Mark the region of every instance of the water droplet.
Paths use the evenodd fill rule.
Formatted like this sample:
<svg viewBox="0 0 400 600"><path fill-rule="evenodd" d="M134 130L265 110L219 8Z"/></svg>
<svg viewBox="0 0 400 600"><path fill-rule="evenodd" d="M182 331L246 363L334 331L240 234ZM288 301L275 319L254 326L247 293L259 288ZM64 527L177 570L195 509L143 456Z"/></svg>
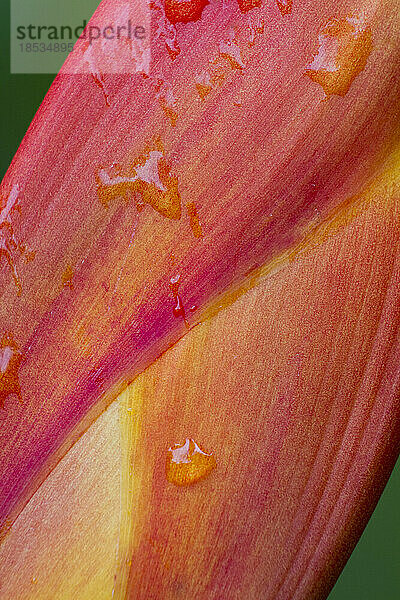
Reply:
<svg viewBox="0 0 400 600"><path fill-rule="evenodd" d="M176 444L168 450L166 465L166 472L167 480L172 483L179 486L190 485L206 477L216 467L216 461L212 454L205 453L193 439L187 438L183 445Z"/></svg>
<svg viewBox="0 0 400 600"><path fill-rule="evenodd" d="M208 3L208 0L165 0L165 14L168 20L174 24L179 23L189 23L200 19L203 10Z"/></svg>
<svg viewBox="0 0 400 600"><path fill-rule="evenodd" d="M191 202L186 205L186 207L190 220L190 224L193 234L197 238L201 238L203 234L201 225L199 219L196 206L194 202Z"/></svg>
<svg viewBox="0 0 400 600"><path fill-rule="evenodd" d="M80 37L74 51L74 55L80 58L75 66L75 73L85 73L90 75L95 85L100 89L106 106L111 107L110 92L112 86L107 86L107 81L112 82L116 74L139 73L149 73L149 35L139 38L132 34L131 25L135 24L135 19L141 18L145 19L146 7L142 9L134 3L117 1L110 3L107 13L107 23L104 22L104 17L97 13L92 16L91 26L98 31L97 36L93 39L87 39L86 34ZM101 29L104 34L99 36ZM122 22L128 26L121 26Z"/></svg>
<svg viewBox="0 0 400 600"><path fill-rule="evenodd" d="M180 280L180 275L174 276L176 277L171 277L170 282L170 287L174 298L175 304L173 308L173 313L175 317L182 317L187 327L189 326L186 320L186 316L185 311L182 300L179 294Z"/></svg>
<svg viewBox="0 0 400 600"><path fill-rule="evenodd" d="M72 280L74 275L74 271L71 265L69 264L68 264L65 269L62 275L62 282L63 286L67 286L72 290L73 286Z"/></svg>
<svg viewBox="0 0 400 600"><path fill-rule="evenodd" d="M177 122L178 116L177 112L170 106L166 103L165 99L161 98L163 99L160 99L160 104L163 111L165 115L169 120L172 127L175 127Z"/></svg>
<svg viewBox="0 0 400 600"><path fill-rule="evenodd" d="M276 0L278 8L282 15L283 16L291 14L293 6L293 0Z"/></svg>
<svg viewBox="0 0 400 600"><path fill-rule="evenodd" d="M11 395L15 394L22 403L21 387L20 389L18 372L23 359L23 355L16 344L11 334L7 332L3 335L0 345L0 408L2 408L6 399Z"/></svg>
<svg viewBox="0 0 400 600"><path fill-rule="evenodd" d="M261 6L262 2L262 0L238 0L238 2L239 8L242 13L244 13L248 12L253 9Z"/></svg>
<svg viewBox="0 0 400 600"><path fill-rule="evenodd" d="M228 74L232 67L228 59L228 62L223 55L219 55L210 65L210 79L213 90L221 86L224 82ZM226 61L228 63L228 71L227 68Z"/></svg>
<svg viewBox="0 0 400 600"><path fill-rule="evenodd" d="M185 311L180 296L177 296L176 299L176 304L173 309L173 312L176 317L180 317L181 315L185 320Z"/></svg>
<svg viewBox="0 0 400 600"><path fill-rule="evenodd" d="M249 47L253 47L255 43L257 35L261 35L264 33L265 29L265 24L263 20L259 18L254 22L250 22L249 27L250 32L249 41Z"/></svg>
<svg viewBox="0 0 400 600"><path fill-rule="evenodd" d="M175 127L178 118L178 114L174 108L176 104L176 100L173 94L171 85L161 79L158 79L155 89L156 93L156 97L158 98L161 107L165 115L170 121L171 126Z"/></svg>
<svg viewBox="0 0 400 600"><path fill-rule="evenodd" d="M366 25L362 16L354 17L355 16L342 19L332 19L327 23L319 36L319 50L305 72L307 76L320 85L328 98L333 95L345 96L354 80L364 69L372 50L372 33L370 27Z"/></svg>
<svg viewBox="0 0 400 600"><path fill-rule="evenodd" d="M12 188L6 199L0 195L0 257L4 256L9 266L15 284L17 289L17 294L21 296L22 290L21 284L14 261L14 253L17 252L25 258L26 262L33 260L35 253L27 248L25 244L18 242L15 236L12 221L12 216L14 212L20 212L20 208L18 202L20 198L20 192L19 187L16 183Z"/></svg>
<svg viewBox="0 0 400 600"><path fill-rule="evenodd" d="M227 41L220 43L219 47L221 56L227 59L232 69L244 69L245 65L242 59L239 46L233 38Z"/></svg>
<svg viewBox="0 0 400 600"><path fill-rule="evenodd" d="M176 38L171 39L173 40L168 39L166 40L165 45L168 53L171 59L171 60L175 60L180 53L180 48L177 43Z"/></svg>
<svg viewBox="0 0 400 600"><path fill-rule="evenodd" d="M99 57L99 53L94 46L87 42L82 46L83 52L83 59L88 66L90 75L93 81L97 87L101 90L106 106L109 107L110 105L110 101L109 96L107 92L103 73L99 65L101 61Z"/></svg>
<svg viewBox="0 0 400 600"><path fill-rule="evenodd" d="M204 71L195 77L195 86L200 97L203 101L212 90L221 86L230 74L232 70L242 70L245 66L241 54L241 50L235 38L235 32L231 29L228 39L220 43L218 47L219 53L214 59L210 61L208 70Z"/></svg>
<svg viewBox="0 0 400 600"><path fill-rule="evenodd" d="M101 90L107 107L110 107L110 100L108 94L106 90L103 73L98 72L100 73L91 73L91 76L94 82L100 89Z"/></svg>
<svg viewBox="0 0 400 600"><path fill-rule="evenodd" d="M162 152L157 149L153 149L137 160L125 173L120 165L112 165L108 168L100 168L96 176L98 196L101 203L106 207L114 198L122 198L128 201L135 198L137 208L140 210L144 204L149 205L160 214L170 219L179 220L181 216L181 202L178 187L178 178L170 174L170 169L165 160Z"/></svg>
<svg viewBox="0 0 400 600"><path fill-rule="evenodd" d="M195 84L196 88L201 100L204 100L211 91L212 89L210 75L208 72L204 72L197 76L195 80Z"/></svg>
<svg viewBox="0 0 400 600"><path fill-rule="evenodd" d="M160 39L164 41L165 47L169 55L170 59L174 61L180 53L180 48L177 42L177 34L175 25L167 19L165 11L165 4L164 0L150 0L150 8L154 15L154 23L157 25L155 30L152 34L152 39Z"/></svg>

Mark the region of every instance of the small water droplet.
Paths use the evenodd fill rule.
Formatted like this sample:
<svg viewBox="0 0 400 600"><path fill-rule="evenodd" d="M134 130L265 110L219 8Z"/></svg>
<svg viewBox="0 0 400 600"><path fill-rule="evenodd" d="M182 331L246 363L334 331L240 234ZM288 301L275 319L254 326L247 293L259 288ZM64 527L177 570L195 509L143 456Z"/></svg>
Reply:
<svg viewBox="0 0 400 600"><path fill-rule="evenodd" d="M242 59L240 49L238 44L234 39L230 39L226 41L219 44L219 49L222 57L227 59L232 69L244 69L245 65Z"/></svg>
<svg viewBox="0 0 400 600"><path fill-rule="evenodd" d="M15 284L17 289L17 295L21 295L22 291L21 283L14 261L14 254L17 252L24 257L26 262L33 260L35 256L35 252L27 248L25 244L18 242L15 236L12 221L12 216L14 212L20 213L20 208L19 204L20 196L20 191L19 186L15 183L6 199L0 194L0 257L4 256L9 266Z"/></svg>
<svg viewBox="0 0 400 600"><path fill-rule="evenodd" d="M234 30L231 30L228 35L228 39L220 43L218 47L219 53L215 58L210 61L208 70L204 71L195 77L195 85L201 100L204 100L213 89L216 89L222 85L232 71L242 70L245 66L241 53L241 49L236 39Z"/></svg>
<svg viewBox="0 0 400 600"><path fill-rule="evenodd" d="M186 207L190 220L190 226L192 230L193 234L196 238L200 238L203 236L202 229L199 219L196 206L194 202L189 202L191 203L187 203Z"/></svg>
<svg viewBox="0 0 400 600"><path fill-rule="evenodd" d="M169 120L172 127L175 127L178 118L178 114L174 108L176 104L176 100L172 91L171 85L166 82L162 79L158 79L155 89L156 93L156 97L158 98L161 107L165 115Z"/></svg>
<svg viewBox="0 0 400 600"><path fill-rule="evenodd" d="M204 72L197 76L195 80L195 84L196 88L201 100L204 100L212 90L212 86L209 72Z"/></svg>
<svg viewBox="0 0 400 600"><path fill-rule="evenodd" d="M93 45L86 42L82 45L83 55L83 59L87 65L89 70L90 75L92 79L96 86L100 89L107 107L110 107L110 101L105 84L104 75L100 67L101 61L101 56L98 49Z"/></svg>
<svg viewBox="0 0 400 600"><path fill-rule="evenodd" d="M170 169L166 162L162 152L158 149L152 149L136 161L129 170L123 171L122 167L113 165L108 168L100 168L96 176L98 197L101 202L106 208L114 198L122 198L126 201L134 199L139 211L144 203L150 206L160 214L170 219L177 220L181 219L181 202L178 187L178 178L170 174Z"/></svg>
<svg viewBox="0 0 400 600"><path fill-rule="evenodd" d="M175 60L180 53L180 48L177 43L175 38L171 40L166 40L165 45L168 53L171 59L171 60Z"/></svg>
<svg viewBox="0 0 400 600"><path fill-rule="evenodd" d="M177 112L170 106L168 105L164 98L160 99L160 104L163 111L165 115L169 120L172 127L175 127L177 122L178 116Z"/></svg>
<svg viewBox="0 0 400 600"><path fill-rule="evenodd" d="M264 33L265 29L265 24L263 20L258 17L255 22L250 21L249 26L250 33L249 40L249 44L248 42L249 47L253 47L255 43L257 35L261 35Z"/></svg>
<svg viewBox="0 0 400 600"><path fill-rule="evenodd" d="M260 7L262 3L262 0L238 0L239 10L243 13L249 12L252 9Z"/></svg>
<svg viewBox="0 0 400 600"><path fill-rule="evenodd" d="M332 19L325 26L319 36L319 50L305 72L307 76L322 87L327 97L334 95L345 96L354 80L364 69L373 47L371 28L365 24L363 16L353 17L341 19Z"/></svg>
<svg viewBox="0 0 400 600"><path fill-rule="evenodd" d="M175 24L171 23L167 18L165 10L165 0L150 0L150 8L155 17L153 22L157 25L154 32L152 32L152 39L161 39L164 43L168 54L171 60L174 61L180 53L180 48L177 42L177 34Z"/></svg>
<svg viewBox="0 0 400 600"><path fill-rule="evenodd" d="M110 101L105 85L104 77L102 73L98 73L92 72L91 76L95 84L98 86L102 93L104 98L105 103L107 107L110 107Z"/></svg>
<svg viewBox="0 0 400 600"><path fill-rule="evenodd" d="M184 321L186 326L189 327L186 317L184 306L181 298L179 294L180 280L180 275L174 276L176 277L171 277L170 282L170 287L174 298L175 304L173 308L173 313L175 317L182 317Z"/></svg>
<svg viewBox="0 0 400 600"><path fill-rule="evenodd" d="M215 467L216 463L214 456L203 451L193 439L187 438L183 445L176 444L168 449L166 464L166 476L168 481L178 486L183 486L192 484L208 476Z"/></svg>
<svg viewBox="0 0 400 600"><path fill-rule="evenodd" d="M176 317L180 317L181 315L184 319L185 317L185 312L182 301L179 295L176 298L176 304L173 309L173 312Z"/></svg>
<svg viewBox="0 0 400 600"><path fill-rule="evenodd" d="M165 14L167 18L172 24L181 23L187 23L199 20L205 7L209 2L208 0L165 0Z"/></svg>
<svg viewBox="0 0 400 600"><path fill-rule="evenodd" d="M73 286L72 280L74 275L74 271L71 265L69 264L68 264L65 269L62 275L62 282L63 286L67 286L72 290Z"/></svg>
<svg viewBox="0 0 400 600"><path fill-rule="evenodd" d="M22 403L22 398L18 375L20 366L23 359L23 355L16 344L11 333L6 332L3 335L0 345L0 408L2 408L6 399L11 395L15 394Z"/></svg>
<svg viewBox="0 0 400 600"><path fill-rule="evenodd" d="M276 0L278 8L282 15L283 16L285 16L291 14L293 6L293 0Z"/></svg>

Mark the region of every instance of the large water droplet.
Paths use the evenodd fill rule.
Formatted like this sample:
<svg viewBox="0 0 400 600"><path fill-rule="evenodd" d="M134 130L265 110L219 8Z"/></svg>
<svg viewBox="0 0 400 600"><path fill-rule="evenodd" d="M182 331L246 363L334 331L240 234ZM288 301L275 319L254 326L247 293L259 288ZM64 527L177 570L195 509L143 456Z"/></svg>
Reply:
<svg viewBox="0 0 400 600"><path fill-rule="evenodd" d="M19 369L24 356L16 344L11 334L7 332L3 336L0 345L0 408L4 407L4 403L8 396L15 394L22 403L22 399L21 390L19 380Z"/></svg>
<svg viewBox="0 0 400 600"><path fill-rule="evenodd" d="M334 95L345 96L354 80L364 69L373 47L371 28L365 24L363 16L353 17L341 19L334 19L328 22L319 36L320 49L307 69L305 74L317 83L321 85L327 97Z"/></svg>
<svg viewBox="0 0 400 600"><path fill-rule="evenodd" d="M196 442L192 439L187 438L183 445L176 444L168 450L166 465L166 472L167 480L172 483L179 486L190 485L206 477L215 468L216 464L214 456L203 451Z"/></svg>
<svg viewBox="0 0 400 600"><path fill-rule="evenodd" d="M162 151L155 149L150 151L136 161L128 171L124 172L121 166L112 165L108 168L101 168L96 175L99 200L107 207L112 199L123 198L128 201L133 197L136 201L138 209L145 204L149 205L155 210L167 218L177 220L181 218L181 202L178 187L178 178L170 174L170 169L165 160Z"/></svg>

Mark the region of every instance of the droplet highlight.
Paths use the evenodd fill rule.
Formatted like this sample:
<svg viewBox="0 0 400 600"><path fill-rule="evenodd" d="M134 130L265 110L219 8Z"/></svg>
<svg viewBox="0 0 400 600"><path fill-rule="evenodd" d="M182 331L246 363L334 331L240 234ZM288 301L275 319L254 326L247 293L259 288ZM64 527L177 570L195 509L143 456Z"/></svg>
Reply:
<svg viewBox="0 0 400 600"><path fill-rule="evenodd" d="M216 466L216 461L213 455L207 453L199 447L199 445L192 439L187 438L183 445L176 444L168 449L166 464L166 476L168 481L178 486L184 486L192 484L208 476Z"/></svg>
<svg viewBox="0 0 400 600"><path fill-rule="evenodd" d="M21 390L19 380L19 369L23 359L23 355L14 340L12 334L6 332L3 335L0 345L0 408L3 408L5 400L11 395L16 395L22 403L22 399Z"/></svg>
<svg viewBox="0 0 400 600"><path fill-rule="evenodd" d="M373 47L372 34L370 27L366 25L363 16L354 16L341 19L333 19L327 23L319 36L319 49L312 62L305 71L306 75L313 81L321 85L327 97L334 95L345 96L356 77L364 70Z"/></svg>

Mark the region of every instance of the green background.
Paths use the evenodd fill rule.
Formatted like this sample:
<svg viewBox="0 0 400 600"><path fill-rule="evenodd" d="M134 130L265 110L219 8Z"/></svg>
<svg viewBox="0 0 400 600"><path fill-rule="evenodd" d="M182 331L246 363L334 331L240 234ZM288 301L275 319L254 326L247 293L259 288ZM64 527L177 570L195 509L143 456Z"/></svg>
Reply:
<svg viewBox="0 0 400 600"><path fill-rule="evenodd" d="M400 460L360 541L331 594L328 600L400 600ZM0 128L0 177L2 178L30 123L53 79L51 75L10 75L9 62L9 3L0 0L0 22L5 24L1 41L0 56L1 91L0 98L1 109Z"/></svg>
<svg viewBox="0 0 400 600"><path fill-rule="evenodd" d="M99 0L11 0L10 4L11 10L11 23L13 34L11 38L11 69L12 73L33 74L56 74L61 68L68 55L68 43L75 44L76 36L69 39L67 33L64 40L53 40L49 39L44 29L39 41L36 28L33 33L35 38L34 42L44 42L44 46L58 44L58 51L34 52L21 52L20 45L32 43L26 32L26 40L17 39L17 27L22 26L26 27L31 24L35 26L56 26L60 36L60 26L71 26L74 33L76 27L82 26L85 20L89 19L99 4ZM60 46L65 43L66 50L62 53Z"/></svg>

